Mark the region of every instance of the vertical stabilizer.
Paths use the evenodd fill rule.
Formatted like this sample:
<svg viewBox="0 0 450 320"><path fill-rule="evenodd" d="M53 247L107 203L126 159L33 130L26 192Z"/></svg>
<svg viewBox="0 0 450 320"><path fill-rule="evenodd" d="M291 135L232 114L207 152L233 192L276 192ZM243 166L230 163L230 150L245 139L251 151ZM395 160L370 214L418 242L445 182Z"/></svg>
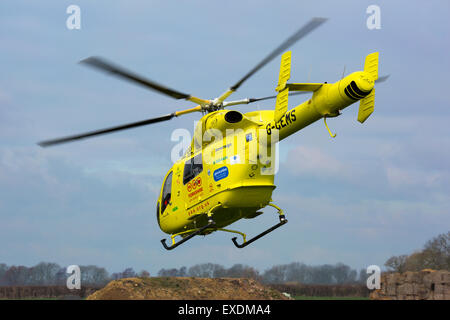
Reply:
<svg viewBox="0 0 450 320"><path fill-rule="evenodd" d="M275 91L278 91L276 102L274 117L275 122L279 121L286 112L288 108L288 99L289 89L286 84L290 77L291 63L291 51L287 51L282 55L280 69L278 84Z"/></svg>

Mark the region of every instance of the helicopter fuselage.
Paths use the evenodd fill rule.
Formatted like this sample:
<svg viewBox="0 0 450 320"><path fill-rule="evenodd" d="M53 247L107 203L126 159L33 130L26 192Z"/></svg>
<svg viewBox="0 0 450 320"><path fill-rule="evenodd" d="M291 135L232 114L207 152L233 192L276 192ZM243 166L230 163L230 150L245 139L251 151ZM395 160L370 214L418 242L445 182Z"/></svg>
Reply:
<svg viewBox="0 0 450 320"><path fill-rule="evenodd" d="M375 96L374 82L386 80L388 76L378 78L378 68L379 52L374 52L366 56L363 71L355 72L335 83L288 83L291 73L291 50L282 53L278 80L275 90L277 94L273 96L228 100L229 96L238 90L244 82L293 44L306 36L325 22L327 18L313 18L272 51L241 78L220 95L212 99L204 99L168 87L146 78L99 57L89 57L80 63L178 100L184 100L196 103L195 107L176 111L169 114L107 128L39 142L39 146L46 147L167 121L193 112L202 112L203 116L196 125L190 146L183 156L175 162L165 176L157 202L156 214L158 223L162 231L171 235L172 244L167 246L165 238L160 241L166 250L172 250L197 235L204 235L217 231L231 232L242 236L243 241L240 245L235 238L231 238L236 247L243 248L285 224L287 220L282 209L272 202L272 193L275 188L274 177L277 172L277 143L322 118L330 135L334 138L326 122L327 118L340 116L340 110L360 100L357 120L362 123L373 113ZM249 240L243 232L223 228L242 218L253 218L261 214L260 210L268 205L278 210L279 222ZM228 107L277 98L274 110L254 111L243 114ZM288 110L288 96L312 91L312 97L295 108ZM178 242L174 239L179 236L184 238Z"/></svg>
<svg viewBox="0 0 450 320"><path fill-rule="evenodd" d="M269 204L275 186L274 177L277 170L275 144L312 123L324 117L334 117L339 115L341 110L357 101L354 96L347 94L348 86L357 86L355 90L368 94L373 88L373 80L363 72L356 72L333 84L320 84L310 99L285 113L279 120L275 122L273 110L254 111L244 114L231 110L220 110L204 115L196 126L191 146L183 157L174 164L165 177L157 205L157 217L161 230L169 234L175 234L190 230L194 230L206 225L208 221L207 212L213 209L213 217L217 227L222 228L242 218L254 218L260 214L260 210Z"/></svg>

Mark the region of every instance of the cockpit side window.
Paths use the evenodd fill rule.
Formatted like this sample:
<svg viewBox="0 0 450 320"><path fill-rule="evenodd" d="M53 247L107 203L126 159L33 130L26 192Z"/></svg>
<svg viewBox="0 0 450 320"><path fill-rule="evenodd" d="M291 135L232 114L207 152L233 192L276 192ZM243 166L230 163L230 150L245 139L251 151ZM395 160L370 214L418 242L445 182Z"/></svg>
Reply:
<svg viewBox="0 0 450 320"><path fill-rule="evenodd" d="M170 172L167 177L164 184L163 189L162 196L161 209L161 213L163 213L167 206L170 202L171 198L171 194L172 178L172 172Z"/></svg>
<svg viewBox="0 0 450 320"><path fill-rule="evenodd" d="M203 168L202 161L202 155L201 153L188 160L185 163L184 169L183 180L183 184L186 184L202 172Z"/></svg>
<svg viewBox="0 0 450 320"><path fill-rule="evenodd" d="M160 203L158 200L156 210L156 215L159 226L160 224Z"/></svg>

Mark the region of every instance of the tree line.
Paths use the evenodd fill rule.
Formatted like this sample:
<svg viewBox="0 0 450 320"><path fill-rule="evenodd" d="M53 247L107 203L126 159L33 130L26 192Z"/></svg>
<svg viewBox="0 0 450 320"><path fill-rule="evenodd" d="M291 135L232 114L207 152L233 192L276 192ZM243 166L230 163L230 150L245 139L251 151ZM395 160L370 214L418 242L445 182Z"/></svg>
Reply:
<svg viewBox="0 0 450 320"><path fill-rule="evenodd" d="M0 263L0 286L66 286L67 278L71 275L66 272L68 267L62 267L56 263L42 262L32 267L20 266L8 266L4 263ZM110 281L124 278L141 277L149 277L150 273L146 270L136 273L133 268L127 268L121 272L109 274L105 268L92 265L80 266L81 283L86 286L101 287L105 285Z"/></svg>
<svg viewBox="0 0 450 320"><path fill-rule="evenodd" d="M276 265L262 272L248 265L236 264L228 268L218 264L208 263L198 264L188 268L184 266L180 268L160 269L156 276L165 277L193 277L216 278L226 277L233 278L251 278L267 284L274 284L293 283L327 285L358 284L365 284L368 276L364 268L358 271L342 263L332 265L328 264L313 266L298 262L293 262L289 264ZM385 264L389 271L399 272L412 271L418 271L428 268L438 270L450 270L450 231L428 241L422 250L406 255L394 256L388 259ZM18 266L9 266L0 262L0 286L38 286L65 285L69 274L65 273L67 268L54 263L42 262L32 267ZM92 265L80 266L82 285L100 287L112 280L135 277L150 277L150 273L144 269L137 274L131 266L120 272L109 274L105 268Z"/></svg>
<svg viewBox="0 0 450 320"><path fill-rule="evenodd" d="M426 242L422 250L416 251L409 255L406 254L397 256L393 256L388 259L385 264L389 271L395 272L418 271L425 269L444 270L450 270L450 230L449 232L441 234Z"/></svg>
<svg viewBox="0 0 450 320"><path fill-rule="evenodd" d="M55 263L42 262L32 267L20 266L8 266L4 263L0 263L0 286L37 286L66 285L66 282L69 275L66 271L66 267L62 267ZM105 284L110 281L110 276L105 268L98 267L93 265L86 266L80 266L81 276L81 284L100 286Z"/></svg>
<svg viewBox="0 0 450 320"><path fill-rule="evenodd" d="M262 273L250 266L235 263L230 269L218 264L206 263L194 265L189 268L185 267L158 270L157 277L192 277L215 278L225 277L234 278L251 278L266 283L277 283L298 282L306 284L346 284L365 283L367 277L365 270L357 271L344 264L312 266L296 262L284 265L276 265ZM32 267L18 266L8 266L4 263L0 263L0 286L38 286L65 285L69 274L66 273L66 268L54 263L42 262ZM150 272L143 270L137 274L131 266L123 271L110 274L104 268L93 265L80 266L82 285L100 287L113 280L136 277L150 277Z"/></svg>
<svg viewBox="0 0 450 320"><path fill-rule="evenodd" d="M233 278L251 278L266 283L278 283L297 282L305 284L348 284L365 283L367 277L366 270L357 271L342 263L331 265L327 264L316 266L312 266L297 262L287 264L274 266L262 273L250 266L240 264L236 264L229 268L223 266L218 264L208 263L195 265L189 268L184 267L168 269L162 269L158 272L158 276L163 277L193 277L216 278L228 277Z"/></svg>

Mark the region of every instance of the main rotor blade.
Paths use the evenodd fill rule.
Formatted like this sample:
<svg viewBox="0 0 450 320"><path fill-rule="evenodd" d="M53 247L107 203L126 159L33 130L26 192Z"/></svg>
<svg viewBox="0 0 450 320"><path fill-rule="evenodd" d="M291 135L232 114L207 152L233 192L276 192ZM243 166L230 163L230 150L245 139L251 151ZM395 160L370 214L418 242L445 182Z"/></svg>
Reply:
<svg viewBox="0 0 450 320"><path fill-rule="evenodd" d="M286 40L274 50L265 58L246 74L246 75L230 88L230 90L235 91L241 86L244 81L245 81L267 64L277 56L289 47L299 40L307 35L318 27L322 24L328 19L324 18L313 18L296 32Z"/></svg>
<svg viewBox="0 0 450 320"><path fill-rule="evenodd" d="M210 100L199 99L201 98L194 97L188 94L180 92L157 83L151 80L142 77L134 73L123 68L106 61L102 58L98 57L90 57L79 62L87 65L112 74L121 78L141 85L145 87L166 95L176 99L183 99L194 102L201 105L208 104Z"/></svg>
<svg viewBox="0 0 450 320"><path fill-rule="evenodd" d="M259 101L273 99L277 98L277 95L273 95L275 96L271 96L260 98L249 98L240 100L230 101L225 101L223 104L224 108L225 107L236 105L247 104ZM289 96L293 96L298 95L311 93L312 92L302 91L298 91L296 92L291 92L290 91Z"/></svg>
<svg viewBox="0 0 450 320"><path fill-rule="evenodd" d="M58 144L66 143L99 135L110 133L117 131L124 130L147 125L155 123L169 120L176 116L176 113L172 113L164 116L149 119L137 122L127 124L113 127L94 131L89 132L81 134L55 139L43 141L38 143L41 147L46 147Z"/></svg>

